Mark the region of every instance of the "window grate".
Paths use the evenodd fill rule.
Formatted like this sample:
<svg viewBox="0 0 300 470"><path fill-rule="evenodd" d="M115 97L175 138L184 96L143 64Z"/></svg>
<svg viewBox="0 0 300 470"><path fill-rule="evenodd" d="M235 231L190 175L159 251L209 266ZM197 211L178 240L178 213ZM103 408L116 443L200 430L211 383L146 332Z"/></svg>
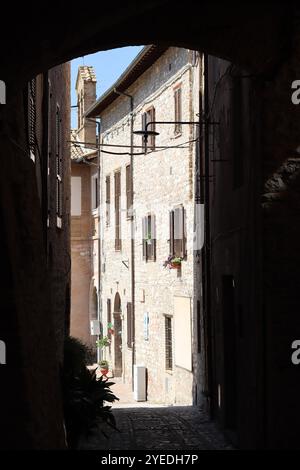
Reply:
<svg viewBox="0 0 300 470"><path fill-rule="evenodd" d="M172 336L172 318L168 316L165 316L165 361L166 369L168 370L172 370L173 368L173 357Z"/></svg>

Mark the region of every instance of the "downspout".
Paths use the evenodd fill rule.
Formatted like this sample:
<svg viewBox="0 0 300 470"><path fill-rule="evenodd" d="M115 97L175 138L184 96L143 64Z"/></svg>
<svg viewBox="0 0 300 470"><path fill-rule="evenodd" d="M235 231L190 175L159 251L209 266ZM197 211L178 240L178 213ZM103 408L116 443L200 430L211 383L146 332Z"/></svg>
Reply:
<svg viewBox="0 0 300 470"><path fill-rule="evenodd" d="M98 189L99 193L98 208L98 319L100 326L100 334L102 334L102 308L101 275L101 216L101 197L100 197L102 190L101 179L100 181L101 175L101 148L100 144L101 132L101 121L96 120L96 124L98 129L97 156L97 161L98 165L97 167ZM98 364L102 359L102 350L99 348L97 348L97 356ZM101 338L98 334L98 340Z"/></svg>
<svg viewBox="0 0 300 470"><path fill-rule="evenodd" d="M97 126L98 141L97 146L97 167L98 189L99 193L98 208L98 290L98 298L97 313L97 317L100 327L100 335L97 335L97 340L99 340L103 332L101 327L102 325L102 307L101 284L101 203L101 196L102 186L100 181L101 175L101 148L100 144L101 128L101 121L97 120L98 119L87 118L89 121L94 122ZM98 346L97 351L97 362L99 363L102 358L102 351Z"/></svg>
<svg viewBox="0 0 300 470"><path fill-rule="evenodd" d="M134 115L133 117L134 101L133 96L127 93L119 91L114 87L114 92L119 95L128 97L130 100L130 115L131 119L130 132L130 173L131 195L131 210L132 212L130 217L131 225L131 291L131 304L132 326L132 336L133 340L132 345L132 390L134 390L134 368L136 355L135 336L135 226L134 221L135 221L133 209L134 196L133 175L133 166L134 162L133 155L134 136L133 132L134 126Z"/></svg>
<svg viewBox="0 0 300 470"><path fill-rule="evenodd" d="M204 135L202 141L202 154L200 158L200 171L201 181L205 184L201 184L200 193L201 203L204 203L204 236L205 242L202 251L202 278L204 305L203 307L204 311L206 346L205 374L206 378L205 393L208 399L209 413L213 417L214 406L213 399L213 360L212 356L213 348L211 308L211 273L210 264L211 260L210 231L210 197L209 174L209 136L210 116L208 115L209 109L209 99L208 88L209 84L208 69L208 55L205 53L203 57L202 67L204 68L203 72L204 80L204 97L201 101L202 108L200 114L201 119L201 113L205 116Z"/></svg>

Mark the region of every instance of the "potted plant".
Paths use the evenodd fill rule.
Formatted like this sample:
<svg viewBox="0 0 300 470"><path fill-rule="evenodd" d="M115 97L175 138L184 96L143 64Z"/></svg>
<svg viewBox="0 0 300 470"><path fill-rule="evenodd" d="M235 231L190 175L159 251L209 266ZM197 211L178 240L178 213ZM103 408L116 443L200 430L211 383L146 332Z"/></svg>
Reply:
<svg viewBox="0 0 300 470"><path fill-rule="evenodd" d="M97 347L101 348L102 349L110 345L110 341L108 337L106 336L104 337L103 337L97 340L96 343Z"/></svg>
<svg viewBox="0 0 300 470"><path fill-rule="evenodd" d="M99 364L100 368L101 374L106 377L109 369L109 364L107 360L101 360Z"/></svg>
<svg viewBox="0 0 300 470"><path fill-rule="evenodd" d="M167 259L165 261L163 265L164 267L168 267L170 269L179 269L181 268L182 258L174 255L169 255Z"/></svg>
<svg viewBox="0 0 300 470"><path fill-rule="evenodd" d="M114 327L112 323L110 321L107 326L108 330L108 334L114 334Z"/></svg>

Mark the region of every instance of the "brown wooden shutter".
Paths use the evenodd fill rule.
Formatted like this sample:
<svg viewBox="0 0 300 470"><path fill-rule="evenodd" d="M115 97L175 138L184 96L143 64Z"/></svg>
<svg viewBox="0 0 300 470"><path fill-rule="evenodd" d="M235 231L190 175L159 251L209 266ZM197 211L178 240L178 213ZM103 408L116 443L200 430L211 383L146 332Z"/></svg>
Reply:
<svg viewBox="0 0 300 470"><path fill-rule="evenodd" d="M111 323L112 319L111 312L111 299L107 299L107 323Z"/></svg>
<svg viewBox="0 0 300 470"><path fill-rule="evenodd" d="M146 130L147 117L147 113L143 113L142 116L142 130ZM145 153L147 148L147 146L146 145L144 136L142 136L142 148Z"/></svg>
<svg viewBox="0 0 300 470"><path fill-rule="evenodd" d="M186 254L186 239L185 220L185 210L183 206L181 209L181 255L179 255L183 258L185 258Z"/></svg>
<svg viewBox="0 0 300 470"><path fill-rule="evenodd" d="M132 307L131 303L127 303L127 344L128 348L132 349L133 335L133 330Z"/></svg>
<svg viewBox="0 0 300 470"><path fill-rule="evenodd" d="M121 179L120 181L121 176L120 172L116 172L115 175L115 249L119 251L120 249L121 251L121 236L120 217L120 207L121 185Z"/></svg>
<svg viewBox="0 0 300 470"><path fill-rule="evenodd" d="M174 212L173 210L169 212L169 228L170 232L169 245L170 255L174 255Z"/></svg>
<svg viewBox="0 0 300 470"><path fill-rule="evenodd" d="M143 217L142 220L142 243L143 255L143 259L147 260L147 247L146 243L147 229L147 217Z"/></svg>
<svg viewBox="0 0 300 470"><path fill-rule="evenodd" d="M179 87L175 89L174 94L175 117L175 121L177 121L177 122L182 120L182 101L181 96L182 98L181 91L181 87ZM175 134L176 134L180 133L182 129L182 125L177 123L176 125L175 123Z"/></svg>
<svg viewBox="0 0 300 470"><path fill-rule="evenodd" d="M106 176L106 225L109 226L110 224L110 201L111 203L110 196L110 175Z"/></svg>
<svg viewBox="0 0 300 470"><path fill-rule="evenodd" d="M152 214L151 217L151 231L152 249L152 257L153 261L156 261L156 218L154 214Z"/></svg>
<svg viewBox="0 0 300 470"><path fill-rule="evenodd" d="M126 204L127 214L127 218L131 217L132 205L132 194L131 175L131 165L127 165L126 168Z"/></svg>
<svg viewBox="0 0 300 470"><path fill-rule="evenodd" d="M174 253L176 257L180 257L182 252L181 241L182 230L181 229L181 208L175 208L174 211Z"/></svg>
<svg viewBox="0 0 300 470"><path fill-rule="evenodd" d="M154 131L155 131L155 123L154 125L155 117L155 108L153 107L149 109L148 118L147 122L153 122L153 125L152 123L150 127L149 125L149 130ZM150 150L155 150L155 135L151 135L149 139L149 147L152 149Z"/></svg>

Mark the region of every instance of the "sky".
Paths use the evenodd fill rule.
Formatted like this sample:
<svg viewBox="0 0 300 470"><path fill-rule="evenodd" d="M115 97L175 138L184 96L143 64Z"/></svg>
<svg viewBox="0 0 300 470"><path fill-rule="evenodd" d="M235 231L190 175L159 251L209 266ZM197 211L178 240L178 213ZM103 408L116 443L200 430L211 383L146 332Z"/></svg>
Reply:
<svg viewBox="0 0 300 470"><path fill-rule="evenodd" d="M112 85L141 50L143 46L132 46L120 48L100 52L75 59L71 63L71 105L77 105L77 99L75 91L75 86L78 68L80 65L93 66L94 68L97 79L96 93L98 98ZM71 115L71 128L77 128L77 108L72 108Z"/></svg>

